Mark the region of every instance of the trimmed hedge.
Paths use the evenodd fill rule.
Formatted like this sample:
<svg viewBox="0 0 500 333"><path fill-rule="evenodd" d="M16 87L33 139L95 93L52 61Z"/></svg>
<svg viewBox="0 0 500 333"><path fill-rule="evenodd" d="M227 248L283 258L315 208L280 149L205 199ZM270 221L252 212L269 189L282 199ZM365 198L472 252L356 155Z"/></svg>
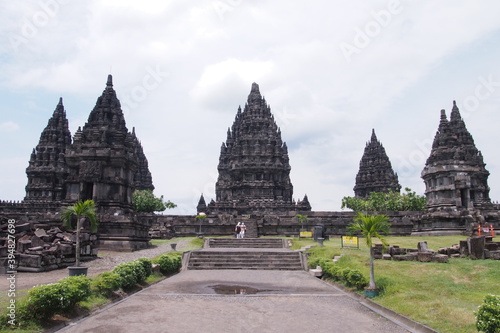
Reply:
<svg viewBox="0 0 500 333"><path fill-rule="evenodd" d="M130 262L120 264L114 268L112 272L118 274L121 278L121 287L125 289L129 289L133 288L136 284L144 282L149 275L151 274L152 270L151 265L151 261L145 258L141 258Z"/></svg>
<svg viewBox="0 0 500 333"><path fill-rule="evenodd" d="M152 262L150 259L146 258L140 258L136 260L140 263L141 263L146 273L146 277L145 279L150 276L153 272L152 267Z"/></svg>
<svg viewBox="0 0 500 333"><path fill-rule="evenodd" d="M50 318L55 314L69 311L78 302L84 300L90 296L90 279L85 276L71 276L62 280L57 283L37 286L28 291L26 304L25 302L24 305L29 313L36 319L46 319Z"/></svg>
<svg viewBox="0 0 500 333"><path fill-rule="evenodd" d="M122 285L122 279L120 275L114 272L105 272L98 275L92 280L91 285L92 290L98 293L106 295L113 291L120 289Z"/></svg>
<svg viewBox="0 0 500 333"><path fill-rule="evenodd" d="M177 253L168 253L170 254L165 254L155 258L154 263L159 264L161 273L164 274L171 274L179 271L179 270L182 266L182 258L181 254Z"/></svg>
<svg viewBox="0 0 500 333"><path fill-rule="evenodd" d="M309 266L312 267L320 266L323 272L324 277L340 283L350 287L356 288L357 290L361 290L368 285L368 280L360 271L356 269L352 269L348 267L344 267L334 263L331 259L323 258L315 258L309 262Z"/></svg>

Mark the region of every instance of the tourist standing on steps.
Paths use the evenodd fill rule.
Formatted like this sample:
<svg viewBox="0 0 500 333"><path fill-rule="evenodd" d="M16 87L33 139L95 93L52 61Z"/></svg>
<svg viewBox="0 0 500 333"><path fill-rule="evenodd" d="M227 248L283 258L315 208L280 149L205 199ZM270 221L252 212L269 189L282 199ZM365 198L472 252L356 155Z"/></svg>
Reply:
<svg viewBox="0 0 500 333"><path fill-rule="evenodd" d="M241 224L242 223L238 222L235 228L235 232L236 238L240 238L241 228Z"/></svg>
<svg viewBox="0 0 500 333"><path fill-rule="evenodd" d="M240 227L241 228L240 237L240 238L244 238L246 229L246 227L244 223L242 223Z"/></svg>

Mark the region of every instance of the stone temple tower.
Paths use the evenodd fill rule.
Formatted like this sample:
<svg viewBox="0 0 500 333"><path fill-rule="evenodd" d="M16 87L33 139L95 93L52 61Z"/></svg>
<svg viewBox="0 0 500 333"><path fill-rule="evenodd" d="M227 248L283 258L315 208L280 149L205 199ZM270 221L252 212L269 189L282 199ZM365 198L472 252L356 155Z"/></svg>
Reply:
<svg viewBox="0 0 500 333"><path fill-rule="evenodd" d="M89 116L86 124L75 133L72 145L68 148L65 158L69 172L66 181L66 203L72 203L78 200L93 199L96 203L100 214L99 237L100 249L127 250L134 250L149 247L149 225L141 222L135 216L132 205L132 195L135 189L154 189L146 158L141 145L135 134L135 130L128 132L119 100L113 87L112 76L108 75L106 87Z"/></svg>
<svg viewBox="0 0 500 333"><path fill-rule="evenodd" d="M428 208L432 210L447 208L454 210L480 208L484 205L490 203L488 181L489 172L485 168L482 154L476 147L473 139L466 127L454 100L449 121L446 116L445 110L441 110L441 117L438 129L434 139L430 155L422 172L421 176L425 183Z"/></svg>
<svg viewBox="0 0 500 333"><path fill-rule="evenodd" d="M248 99L243 111L239 107L232 127L228 129L226 142L222 144L218 168L219 174L216 184L216 200L208 204L208 211L212 213L247 214L257 213L268 214L297 210L311 210L307 197L298 205L292 200L293 188L290 178L290 168L287 146L282 140L280 130L277 126L269 106L261 95L257 84L253 82Z"/></svg>
<svg viewBox="0 0 500 333"><path fill-rule="evenodd" d="M65 160L65 154L67 149L71 144L71 134L69 130L68 123L62 100L60 97L59 102L45 129L41 132L39 143L33 151L30 158L28 167L26 171L28 178L28 183L26 187L26 196L24 200L27 202L48 201L55 201L59 202L65 198L65 180L68 174L68 171Z"/></svg>
<svg viewBox="0 0 500 333"><path fill-rule="evenodd" d="M401 188L397 175L392 168L392 166L383 146L378 140L373 129L372 131L371 140L367 143L362 157L360 163L360 167L356 178L356 182L354 188L355 197L362 198L367 198L371 192L387 192L391 190L399 192Z"/></svg>
<svg viewBox="0 0 500 333"><path fill-rule="evenodd" d="M90 114L87 122L83 128L79 128L74 136L73 142L66 155L66 161L69 169L69 173L66 183L66 200L72 202L78 200L93 199L101 210L111 213L123 213L129 211L132 207L132 194L138 184L142 188L154 189L144 154L134 131L130 133L127 128L121 107L112 83L112 76L109 75L105 89Z"/></svg>

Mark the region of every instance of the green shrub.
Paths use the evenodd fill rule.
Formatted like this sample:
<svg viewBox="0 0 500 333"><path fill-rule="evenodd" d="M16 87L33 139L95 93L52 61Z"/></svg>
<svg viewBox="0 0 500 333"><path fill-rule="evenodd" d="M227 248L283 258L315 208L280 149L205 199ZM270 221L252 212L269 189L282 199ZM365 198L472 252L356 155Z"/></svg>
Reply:
<svg viewBox="0 0 500 333"><path fill-rule="evenodd" d="M333 260L322 257L316 257L309 260L308 261L308 266L311 268L315 268L318 266L322 267L323 270L323 266L328 262L333 262L331 261Z"/></svg>
<svg viewBox="0 0 500 333"><path fill-rule="evenodd" d="M476 326L477 330L487 333L496 333L500 332L500 296L491 295L487 295L484 300L483 304L479 308L477 312L475 313L477 321L476 322Z"/></svg>
<svg viewBox="0 0 500 333"><path fill-rule="evenodd" d="M359 270L353 269L346 269L345 275L346 285L349 287L354 287L359 290L361 290L368 284L368 280L367 279Z"/></svg>
<svg viewBox="0 0 500 333"><path fill-rule="evenodd" d="M141 283L144 282L148 275L147 274L146 270L141 262L140 262L136 260L130 263L129 264L133 267L136 278L137 283Z"/></svg>
<svg viewBox="0 0 500 333"><path fill-rule="evenodd" d="M130 262L128 263L123 263L116 266L112 272L117 274L120 276L121 280L121 284L122 288L127 289L129 289L135 286L138 282L137 274L133 264Z"/></svg>
<svg viewBox="0 0 500 333"><path fill-rule="evenodd" d="M38 319L49 318L54 314L61 311L69 306L69 298L65 298L64 290L59 283L37 286L31 289L28 293L27 307L28 311L32 313L34 317Z"/></svg>
<svg viewBox="0 0 500 333"><path fill-rule="evenodd" d="M68 311L78 302L87 298L90 294L90 279L85 276L72 276L64 279L57 283L45 285L37 286L31 289L27 294L26 309L35 319L50 319L54 314Z"/></svg>
<svg viewBox="0 0 500 333"><path fill-rule="evenodd" d="M181 267L182 265L182 258L180 254L176 253L172 254L166 254L162 255L155 260L155 263L159 264L160 267L160 271L164 274L169 274L177 272Z"/></svg>
<svg viewBox="0 0 500 333"><path fill-rule="evenodd" d="M65 290L65 294L68 298L71 306L75 305L76 303L85 299L89 297L91 293L90 284L91 286L91 279L86 276L72 276L64 279L58 282Z"/></svg>
<svg viewBox="0 0 500 333"><path fill-rule="evenodd" d="M121 286L125 289L129 289L133 287L138 283L144 282L148 276L152 273L151 260L144 258L143 258L129 262L120 264L113 269L113 273L120 275L121 279Z"/></svg>
<svg viewBox="0 0 500 333"><path fill-rule="evenodd" d="M152 263L150 259L146 258L140 258L136 260L136 261L140 263L144 271L145 275L141 282L145 281L147 277L149 277L152 273Z"/></svg>
<svg viewBox="0 0 500 333"><path fill-rule="evenodd" d="M354 287L359 290L363 289L368 283L368 281L359 270L348 267L346 267L352 260L346 256L342 256L336 264L331 259L325 258L314 258L308 262L309 266L312 267L320 266L322 269L324 278L330 279L334 281L342 283L349 287Z"/></svg>
<svg viewBox="0 0 500 333"><path fill-rule="evenodd" d="M342 276L342 272L341 272L343 268L336 264L330 261L331 262L327 262L324 268L322 267L324 273L326 278L336 281L341 281Z"/></svg>
<svg viewBox="0 0 500 333"><path fill-rule="evenodd" d="M92 281L91 284L92 289L99 293L104 294L108 294L109 292L117 290L122 287L122 279L120 275L115 272L104 272L95 277Z"/></svg>

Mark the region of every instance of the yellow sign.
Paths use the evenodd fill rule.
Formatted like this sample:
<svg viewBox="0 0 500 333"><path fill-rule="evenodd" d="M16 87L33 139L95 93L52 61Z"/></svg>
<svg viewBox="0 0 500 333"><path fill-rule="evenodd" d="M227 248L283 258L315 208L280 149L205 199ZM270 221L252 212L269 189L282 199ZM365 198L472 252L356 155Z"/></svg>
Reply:
<svg viewBox="0 0 500 333"><path fill-rule="evenodd" d="M300 233L300 237L307 238L312 238L312 236L313 236L311 231L301 231Z"/></svg>
<svg viewBox="0 0 500 333"><path fill-rule="evenodd" d="M342 236L342 247L358 247L359 249L358 241L358 237L354 236Z"/></svg>

